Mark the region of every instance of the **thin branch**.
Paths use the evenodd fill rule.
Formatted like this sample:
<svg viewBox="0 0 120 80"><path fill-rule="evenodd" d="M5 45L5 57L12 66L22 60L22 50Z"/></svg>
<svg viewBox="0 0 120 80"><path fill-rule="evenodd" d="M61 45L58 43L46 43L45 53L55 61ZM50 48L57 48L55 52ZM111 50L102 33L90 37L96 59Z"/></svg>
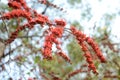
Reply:
<svg viewBox="0 0 120 80"><path fill-rule="evenodd" d="M116 60L114 58L113 63L114 61L115 65L117 65L117 66L120 70L120 66Z"/></svg>
<svg viewBox="0 0 120 80"><path fill-rule="evenodd" d="M40 72L40 74L42 77L43 78L46 80L50 80L44 73Z"/></svg>
<svg viewBox="0 0 120 80"><path fill-rule="evenodd" d="M105 75L104 78L111 78L109 79L115 78L120 79L120 76L118 75L113 75L115 76L111 75Z"/></svg>
<svg viewBox="0 0 120 80"><path fill-rule="evenodd" d="M31 35L33 36L19 36L16 38L30 38L37 37L42 38L44 36L35 35Z"/></svg>
<svg viewBox="0 0 120 80"><path fill-rule="evenodd" d="M45 14L49 6L48 4L47 4L43 12L41 13L44 14Z"/></svg>
<svg viewBox="0 0 120 80"><path fill-rule="evenodd" d="M16 38L29 38L38 37L41 38L45 36L33 35L31 36L19 36ZM64 35L61 37L66 37L68 35Z"/></svg>
<svg viewBox="0 0 120 80"><path fill-rule="evenodd" d="M4 40L1 38L0 37L0 42L4 43Z"/></svg>
<svg viewBox="0 0 120 80"><path fill-rule="evenodd" d="M0 19L2 20L4 25L5 25L5 28L7 32L9 38L9 32L6 24L4 20L5 19ZM1 13L0 13L1 16L3 14Z"/></svg>
<svg viewBox="0 0 120 80"><path fill-rule="evenodd" d="M85 73L89 71L86 70L78 69L68 74L68 76L66 80L67 80L76 75L80 73L84 73L85 71Z"/></svg>
<svg viewBox="0 0 120 80"><path fill-rule="evenodd" d="M47 3L45 8L43 12L42 11L42 15L43 13L44 15L49 7L49 1L46 0ZM38 2L42 2L39 0L38 0ZM53 2L55 0L50 1Z"/></svg>
<svg viewBox="0 0 120 80"><path fill-rule="evenodd" d="M23 45L20 45L18 46L12 50L11 50L7 53L2 55L1 58L4 58L9 55L18 48L22 46Z"/></svg>
<svg viewBox="0 0 120 80"><path fill-rule="evenodd" d="M63 80L61 78L55 75L53 74L55 73L50 73L50 74L52 78L52 80Z"/></svg>
<svg viewBox="0 0 120 80"><path fill-rule="evenodd" d="M13 59L11 59L11 60L4 63L0 64L0 67L4 66L4 65L9 63L15 60Z"/></svg>

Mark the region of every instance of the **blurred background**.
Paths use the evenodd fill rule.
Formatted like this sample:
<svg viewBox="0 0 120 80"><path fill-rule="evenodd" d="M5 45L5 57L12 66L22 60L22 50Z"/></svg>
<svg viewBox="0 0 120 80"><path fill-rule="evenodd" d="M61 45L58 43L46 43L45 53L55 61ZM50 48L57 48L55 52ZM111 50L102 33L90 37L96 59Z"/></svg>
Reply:
<svg viewBox="0 0 120 80"><path fill-rule="evenodd" d="M55 55L55 51L56 51L55 45L53 45L53 48L54 60L49 61L45 60L42 59L41 49L42 49L44 42L44 38L43 33L46 29L48 27L47 25L43 28L40 27L40 25L35 25L34 29L28 30L30 29L24 29L26 30L20 32L18 37L10 44L6 46L5 47L4 41L9 38L10 34L17 28L18 22L17 24L17 19L5 20L0 20L0 80L120 80L120 31L119 27L120 19L120 0L66 0L46 0L48 1L53 4L54 4L60 8L55 8L55 7L43 4L40 3L39 0L26 0L27 4L30 8L35 9L38 13L42 13L46 16L52 21L57 18L61 18L65 19L66 23L67 23L66 28L68 28L72 25L74 25L77 29L81 31L88 36L92 37L98 44L103 54L106 58L107 62L103 64L93 55L93 59L96 67L99 74L97 75L93 74L91 71L87 71L87 63L84 57L80 47L77 43L77 42L69 32L65 30L63 35L64 37L59 40L62 42L62 50L70 57L72 64L69 63L57 55ZM1 16L5 13L12 10L13 9L9 8L7 4L9 2L6 0L0 0L0 16ZM26 20L23 18L21 18L21 23L19 24L24 24ZM91 49L90 51L94 54L94 53ZM1 56L4 54L6 56ZM63 10L59 9L63 8Z"/></svg>

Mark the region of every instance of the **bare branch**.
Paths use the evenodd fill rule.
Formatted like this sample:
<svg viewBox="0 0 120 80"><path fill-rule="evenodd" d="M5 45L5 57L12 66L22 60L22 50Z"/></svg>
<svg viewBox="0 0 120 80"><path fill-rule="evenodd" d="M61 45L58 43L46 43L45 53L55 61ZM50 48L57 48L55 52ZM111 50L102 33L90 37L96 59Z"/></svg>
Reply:
<svg viewBox="0 0 120 80"><path fill-rule="evenodd" d="M18 48L22 46L23 45L20 45L18 46L12 50L11 50L7 53L2 55L1 58L4 58L9 55Z"/></svg>

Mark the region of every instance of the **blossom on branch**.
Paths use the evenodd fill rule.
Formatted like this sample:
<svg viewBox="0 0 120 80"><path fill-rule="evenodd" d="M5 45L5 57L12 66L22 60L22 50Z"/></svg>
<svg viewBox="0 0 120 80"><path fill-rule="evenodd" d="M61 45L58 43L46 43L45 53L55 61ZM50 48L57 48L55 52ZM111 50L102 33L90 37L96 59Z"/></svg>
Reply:
<svg viewBox="0 0 120 80"><path fill-rule="evenodd" d="M101 62L105 62L106 61L99 48L95 42L93 41L94 40L89 37L86 37L86 35L82 33L82 32L78 30L74 27L72 26L70 29L72 33L75 37L77 39L78 43L81 47L81 48L84 53L85 58L86 56L86 61L88 62L89 66L88 66L92 71L93 69L93 73L98 74L96 70L96 68L93 62L93 60L89 50L86 44L85 45L86 42L92 47L94 51L97 55L101 61Z"/></svg>
<svg viewBox="0 0 120 80"><path fill-rule="evenodd" d="M43 54L44 58L51 59L52 53L51 52L53 43L56 43L56 45L60 44L58 42L60 41L57 41L57 37L58 38L62 37L63 31L66 24L66 22L65 21L61 19L62 20L58 19L60 20L55 20L56 26L55 28L51 29L51 30L47 36L46 35L44 45ZM60 46L57 46L58 49L61 49Z"/></svg>
<svg viewBox="0 0 120 80"><path fill-rule="evenodd" d="M31 20L31 14L24 10L18 9L14 9L16 10L12 10L11 12L6 13L1 17L0 18L1 19L7 19L8 20L14 18L22 17L27 18L28 21Z"/></svg>
<svg viewBox="0 0 120 80"><path fill-rule="evenodd" d="M42 48L42 53L43 59L46 59L51 60L52 58L52 48L53 44L55 44L57 49L57 54L61 57L66 61L70 63L71 63L70 59L62 50L60 40L58 39L63 37L64 30L66 25L66 21L63 19L58 19L52 20L54 21L49 20L48 16L46 16L37 12L36 10L32 10L32 9L28 7L25 1L26 0L8 0L8 6L13 9L12 10L8 12L3 14L0 18L0 19L5 20L7 19L8 20L15 18L19 18L22 17L26 19L27 19L27 23L23 23L16 28L15 31L13 31L9 37L5 42L5 45L7 45L11 43L17 38L20 31L22 31L27 28L30 30L37 24L40 24L42 28L46 25L49 27L46 31L43 32L43 36L45 40L44 41L43 50ZM69 33L72 33L75 37L78 42L79 46L80 44L81 49L84 53L83 57L84 56L88 65L89 70L92 70L94 74L98 74L97 70L93 62L94 62L93 59L92 55L89 49L89 46L92 47L92 48L100 60L102 62L106 62L106 60L101 51L99 47L95 41L91 38L86 36L83 32L78 30L74 27L73 26L68 30L72 31ZM39 2L48 6L54 6L52 7L62 10L64 9L56 6L58 5L55 5L46 0L39 0ZM74 72L70 74L69 73L69 78L70 77L82 71L80 70L78 70ZM57 80L59 79L55 76L53 75L51 76L55 79L53 80ZM45 36L44 34L45 32ZM29 79L31 79L30 77Z"/></svg>

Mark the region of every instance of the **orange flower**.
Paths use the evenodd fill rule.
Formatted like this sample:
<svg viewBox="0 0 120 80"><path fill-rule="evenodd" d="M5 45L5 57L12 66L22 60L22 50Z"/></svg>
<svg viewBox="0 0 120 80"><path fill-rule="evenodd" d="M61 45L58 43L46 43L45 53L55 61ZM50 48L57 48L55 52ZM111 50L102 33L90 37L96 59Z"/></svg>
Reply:
<svg viewBox="0 0 120 80"><path fill-rule="evenodd" d="M21 4L15 1L10 2L12 1L8 2L9 7L11 7L15 9L20 9L22 7Z"/></svg>
<svg viewBox="0 0 120 80"><path fill-rule="evenodd" d="M12 10L12 11L4 14L1 18L4 19L8 19L8 20L16 17L19 18L17 17L22 17L27 18L28 21L31 20L31 14L24 10L18 9L14 10Z"/></svg>
<svg viewBox="0 0 120 80"><path fill-rule="evenodd" d="M56 47L57 47L57 49L60 49L61 50L61 48L60 48L59 43L58 43L59 41L57 40L57 38L60 38L62 35L63 34L64 26L65 26L65 21L62 20L59 20L57 21L56 19L55 21L57 25L55 28L51 29L51 31L49 33L51 34L49 34L45 37L44 50L43 50L43 56L44 56L44 58L48 58L51 57L52 54L51 55L52 45L54 43L57 45ZM61 24L61 23L63 23ZM59 24L58 24L59 23ZM59 26L58 26L59 25Z"/></svg>
<svg viewBox="0 0 120 80"><path fill-rule="evenodd" d="M96 68L94 64L93 65L93 60L88 48L86 44L84 43L86 42L91 46L101 61L101 62L105 62L105 59L100 50L96 43L89 37L85 37L87 36L80 31L76 29L74 29L76 28L72 26L70 29L73 35L75 36L78 41L79 45L80 45L82 50L85 54L84 55L86 58L87 63L88 61L89 66L88 66L93 72L94 73L98 74L96 70Z"/></svg>
<svg viewBox="0 0 120 80"><path fill-rule="evenodd" d="M56 25L63 26L63 28L66 24L65 20L63 19L55 19L55 21Z"/></svg>
<svg viewBox="0 0 120 80"><path fill-rule="evenodd" d="M98 57L101 61L102 62L106 62L106 60L98 46L93 40L93 38L92 40L89 36L88 38L87 36L86 41L93 49Z"/></svg>
<svg viewBox="0 0 120 80"><path fill-rule="evenodd" d="M70 63L71 63L71 61L69 57L64 53L62 52L58 52L57 54Z"/></svg>

